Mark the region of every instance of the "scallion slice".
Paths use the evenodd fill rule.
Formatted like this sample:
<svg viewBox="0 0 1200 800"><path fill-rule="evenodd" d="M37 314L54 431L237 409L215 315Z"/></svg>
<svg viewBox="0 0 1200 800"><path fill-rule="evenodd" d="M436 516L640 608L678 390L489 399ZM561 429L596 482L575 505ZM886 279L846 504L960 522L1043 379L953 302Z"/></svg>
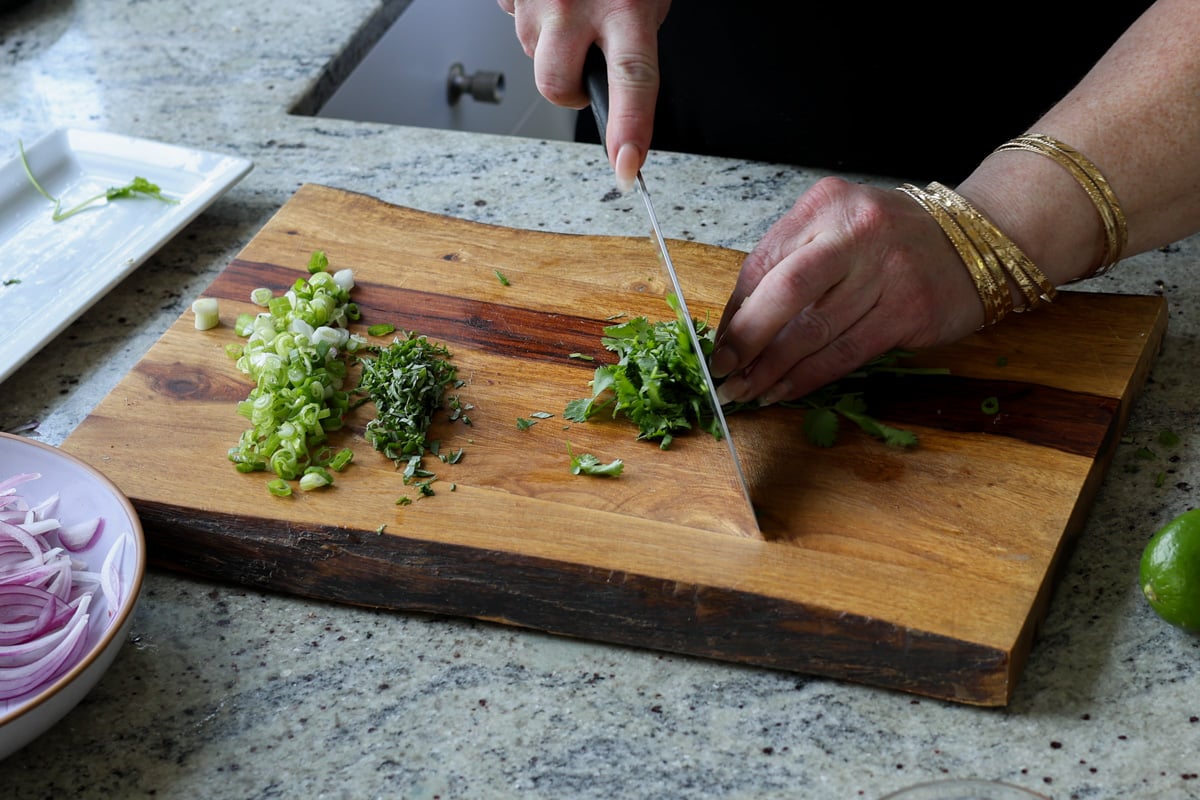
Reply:
<svg viewBox="0 0 1200 800"><path fill-rule="evenodd" d="M191 306L194 317L194 322L196 330L209 330L219 325L219 302L216 298L206 297L196 299Z"/></svg>

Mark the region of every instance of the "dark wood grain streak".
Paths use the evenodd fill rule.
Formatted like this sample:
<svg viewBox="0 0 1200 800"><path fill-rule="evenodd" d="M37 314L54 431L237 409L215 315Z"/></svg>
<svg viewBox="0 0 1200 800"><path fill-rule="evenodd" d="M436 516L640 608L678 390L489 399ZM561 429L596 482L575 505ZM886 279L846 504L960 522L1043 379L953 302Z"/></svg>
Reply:
<svg viewBox="0 0 1200 800"><path fill-rule="evenodd" d="M847 389L863 391L874 416L896 425L1002 436L1079 455L1094 456L1118 408L1118 400L1018 381L972 379L953 375L915 375L846 382ZM356 290L365 319L387 321L445 344L467 346L503 357L567 363L586 372L580 383L580 396L587 395L590 373L600 364L615 362L615 355L602 346L603 328L614 323L569 314L553 313L406 288L363 285ZM224 297L241 298L261 284L287 286L295 279L295 269L272 264L235 259L214 288ZM1000 413L985 414L980 405L988 397L998 398ZM570 358L572 352L592 356L593 361Z"/></svg>
<svg viewBox="0 0 1200 800"><path fill-rule="evenodd" d="M402 331L411 331L448 345L468 346L505 357L560 361L591 370L598 364L569 357L573 352L588 355L600 362L613 362L616 358L599 343L604 327L614 323L565 313L548 313L530 309L419 290L362 283L355 287L355 298L366 321L391 323ZM242 299L260 285L290 286L296 275L295 269L276 265L235 259L213 287L223 298Z"/></svg>
<svg viewBox="0 0 1200 800"><path fill-rule="evenodd" d="M863 617L723 587L681 584L631 572L616 573L504 551L495 551L327 526L294 526L246 516L217 514L200 515L160 503L141 503L138 510L144 524L153 532L149 553L152 565L201 577L360 606L462 616L606 642L852 680L922 695L982 704L1006 688L995 686L995 675L1005 670L1007 655L1002 651ZM241 532L236 538L223 535L231 529Z"/></svg>
<svg viewBox="0 0 1200 800"><path fill-rule="evenodd" d="M141 361L133 369L147 377L148 384L158 396L183 401L196 400L227 401L232 408L245 399L253 385L249 378L238 380L230 375L207 370L197 365L178 361L167 364L145 361Z"/></svg>
<svg viewBox="0 0 1200 800"><path fill-rule="evenodd" d="M1119 410L1119 399L1050 387L1022 381L974 379L951 375L923 375L898 377L878 377L859 383L873 415L898 425L914 425L937 430L1001 436L1082 456L1095 457ZM989 398L995 398L999 411L987 414L982 405Z"/></svg>

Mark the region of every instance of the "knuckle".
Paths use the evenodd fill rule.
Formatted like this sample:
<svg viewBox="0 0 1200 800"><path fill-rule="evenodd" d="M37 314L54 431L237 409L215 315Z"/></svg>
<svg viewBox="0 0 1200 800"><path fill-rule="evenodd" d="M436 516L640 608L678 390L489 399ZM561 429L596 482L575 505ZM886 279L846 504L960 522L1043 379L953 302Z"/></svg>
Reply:
<svg viewBox="0 0 1200 800"><path fill-rule="evenodd" d="M817 297L819 286L813 270L805 269L788 264L782 264L773 270L772 278L776 285L775 290L776 302L785 307L804 308L808 306L811 298Z"/></svg>
<svg viewBox="0 0 1200 800"><path fill-rule="evenodd" d="M646 53L634 51L620 54L610 62L610 69L614 70L614 82L624 84L629 87L637 89L650 89L657 88L659 81L659 70L655 59Z"/></svg>
<svg viewBox="0 0 1200 800"><path fill-rule="evenodd" d="M893 219L890 211L878 196L869 193L858 195L845 206L843 218L846 229L851 237L867 240L875 240L893 227Z"/></svg>
<svg viewBox="0 0 1200 800"><path fill-rule="evenodd" d="M575 99L579 90L577 86L571 85L559 74L551 73L538 73L535 78L535 84L538 91L545 99L557 105L566 105Z"/></svg>
<svg viewBox="0 0 1200 800"><path fill-rule="evenodd" d="M846 372L857 368L881 353L886 351L889 347L875 345L869 338L850 335L835 338L828 346L832 363L845 365Z"/></svg>
<svg viewBox="0 0 1200 800"><path fill-rule="evenodd" d="M798 346L801 352L814 352L832 344L836 345L838 338L838 332L831 317L823 308L814 305L806 308L794 319L794 334L798 342Z"/></svg>
<svg viewBox="0 0 1200 800"><path fill-rule="evenodd" d="M818 181L802 198L811 214L821 213L835 223L843 238L849 241L871 240L894 226L894 216L888 202L890 198L878 191L832 175Z"/></svg>

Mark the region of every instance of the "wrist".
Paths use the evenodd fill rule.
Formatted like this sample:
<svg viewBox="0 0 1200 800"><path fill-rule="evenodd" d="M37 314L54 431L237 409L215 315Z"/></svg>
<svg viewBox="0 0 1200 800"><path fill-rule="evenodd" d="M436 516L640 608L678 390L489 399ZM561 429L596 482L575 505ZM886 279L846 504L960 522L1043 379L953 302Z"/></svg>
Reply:
<svg viewBox="0 0 1200 800"><path fill-rule="evenodd" d="M1106 248L1104 228L1095 206L1070 173L1054 161L1036 153L1019 150L992 152L957 189L1025 252L1056 287L1088 276L1104 261Z"/></svg>

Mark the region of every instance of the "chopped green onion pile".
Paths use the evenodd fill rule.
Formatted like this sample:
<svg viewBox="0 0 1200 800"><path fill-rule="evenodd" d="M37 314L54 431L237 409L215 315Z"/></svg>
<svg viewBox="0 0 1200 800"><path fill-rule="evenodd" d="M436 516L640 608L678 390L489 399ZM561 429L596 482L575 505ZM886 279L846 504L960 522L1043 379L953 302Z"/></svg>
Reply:
<svg viewBox="0 0 1200 800"><path fill-rule="evenodd" d="M335 453L327 444L328 433L341 427L350 405L350 393L343 388L349 356L365 344L365 338L349 332L348 323L359 318L358 306L349 300L354 278L350 269L330 274L326 255L319 250L311 255L308 278L298 278L290 289L277 297L257 288L251 298L266 311L238 316L236 332L247 341L227 349L237 360L237 368L256 382L247 399L238 404L238 412L249 419L253 426L243 432L237 446L229 449L228 456L240 472L272 471L277 477L267 485L272 494L286 496L292 492L288 481L298 480L300 489L309 490L333 483L328 469L341 470L352 458L348 448Z"/></svg>

